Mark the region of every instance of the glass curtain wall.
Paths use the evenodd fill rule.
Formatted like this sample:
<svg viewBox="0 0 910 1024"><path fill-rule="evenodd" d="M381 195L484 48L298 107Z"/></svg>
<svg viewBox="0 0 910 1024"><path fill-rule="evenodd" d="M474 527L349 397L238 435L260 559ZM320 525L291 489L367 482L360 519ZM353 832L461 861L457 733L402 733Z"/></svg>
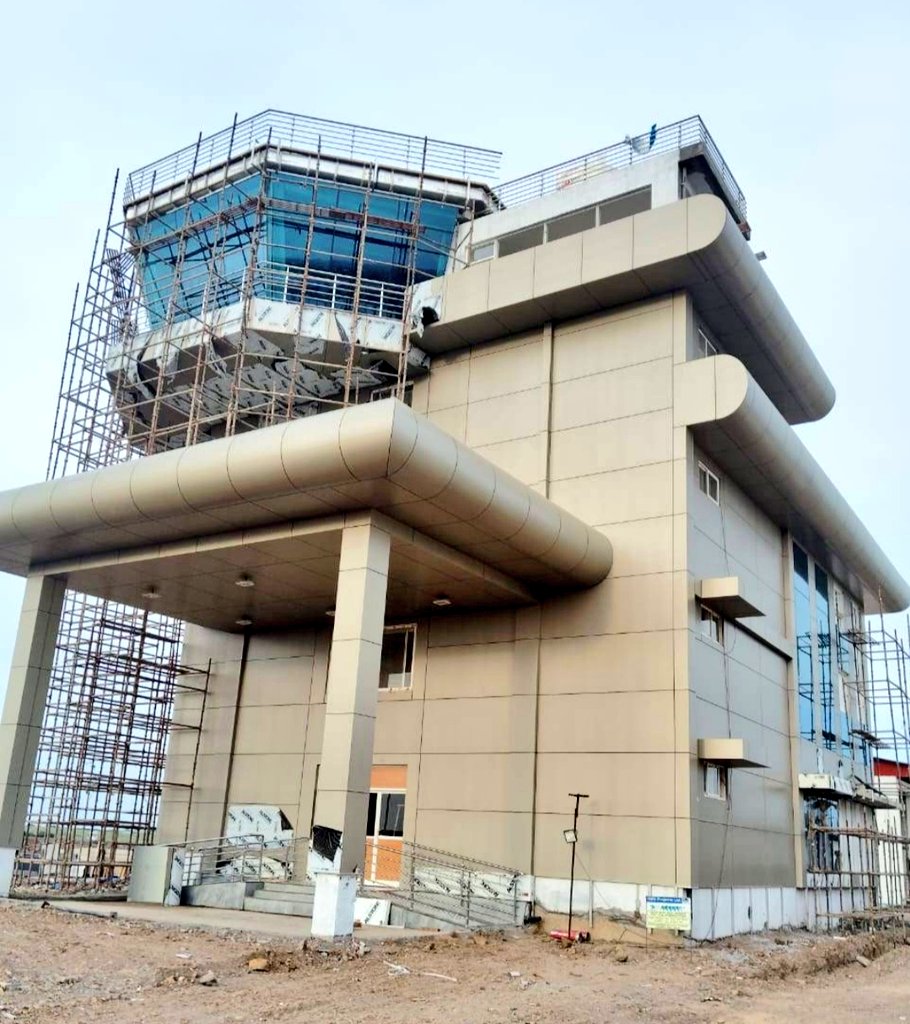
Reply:
<svg viewBox="0 0 910 1024"><path fill-rule="evenodd" d="M794 544L793 551L794 577L794 610L797 654L797 682L800 737L809 740L815 740L815 711L812 646L812 623L809 578L809 562L807 554Z"/></svg>
<svg viewBox="0 0 910 1024"><path fill-rule="evenodd" d="M408 284L413 249L415 283L444 274L460 209L454 205L348 185L320 182L300 174L273 172L252 176L131 227L132 239L138 243L142 293L152 329L199 316L205 311L240 302L255 248L256 258L249 294L274 301L353 311L356 296L359 313L401 321L404 314L404 288ZM362 285L357 297L358 269Z"/></svg>

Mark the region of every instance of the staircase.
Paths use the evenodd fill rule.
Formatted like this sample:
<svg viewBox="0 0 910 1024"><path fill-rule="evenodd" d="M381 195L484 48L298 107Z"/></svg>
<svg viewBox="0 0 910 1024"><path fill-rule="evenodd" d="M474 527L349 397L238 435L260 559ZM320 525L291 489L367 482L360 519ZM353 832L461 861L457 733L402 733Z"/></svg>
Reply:
<svg viewBox="0 0 910 1024"><path fill-rule="evenodd" d="M244 898L243 910L305 917L311 917L313 908L314 884L307 882L279 881L267 881L251 895Z"/></svg>

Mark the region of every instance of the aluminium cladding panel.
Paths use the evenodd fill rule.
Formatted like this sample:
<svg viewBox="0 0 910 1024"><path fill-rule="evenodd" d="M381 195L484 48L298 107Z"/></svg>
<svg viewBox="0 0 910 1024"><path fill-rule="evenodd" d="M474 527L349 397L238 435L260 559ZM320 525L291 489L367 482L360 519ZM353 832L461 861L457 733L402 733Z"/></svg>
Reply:
<svg viewBox="0 0 910 1024"><path fill-rule="evenodd" d="M676 424L691 427L701 448L710 455L777 524L790 529L813 550L821 550L835 575L845 580L858 592L863 591L866 613L903 611L910 603L910 587L893 566L873 537L748 370L736 357L722 354L676 367Z"/></svg>
<svg viewBox="0 0 910 1024"><path fill-rule="evenodd" d="M698 311L725 350L743 359L789 423L821 419L834 406L834 390L809 345L722 202L712 195L698 195L505 257L486 261L424 283L415 290L411 309L418 311L423 304L438 308L439 321L416 331L421 348L434 355L541 325L553 319L567 319L679 290L688 290ZM412 323L422 319L412 311Z"/></svg>
<svg viewBox="0 0 910 1024"><path fill-rule="evenodd" d="M6 571L17 571L22 552L34 561L86 557L102 547L127 549L164 541L195 537L261 524L264 512L270 522L323 516L354 508L376 509L432 537L438 532L450 545L519 580L545 585L590 586L608 575L613 553L606 537L508 474L394 398L297 420L178 451L156 454L131 463L0 494L0 551L12 547L12 557L0 561ZM289 497L284 516L270 514L258 502ZM461 523L471 526L467 541L443 527ZM490 542L500 542L492 554Z"/></svg>

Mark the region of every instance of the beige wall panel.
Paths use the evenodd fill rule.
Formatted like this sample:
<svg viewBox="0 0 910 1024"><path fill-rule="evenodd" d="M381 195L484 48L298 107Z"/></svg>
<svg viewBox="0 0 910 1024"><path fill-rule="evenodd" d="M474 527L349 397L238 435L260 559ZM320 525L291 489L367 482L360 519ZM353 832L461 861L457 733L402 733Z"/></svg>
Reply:
<svg viewBox="0 0 910 1024"><path fill-rule="evenodd" d="M317 754L321 753L325 716L325 704L314 704L309 706L308 725L306 739L306 754Z"/></svg>
<svg viewBox="0 0 910 1024"><path fill-rule="evenodd" d="M546 602L542 607L541 635L547 638L631 632L662 631L673 628L673 576L669 573L610 579L587 591L568 595L558 600Z"/></svg>
<svg viewBox="0 0 910 1024"><path fill-rule="evenodd" d="M433 357L431 372L427 379L428 400L427 405L428 413L468 403L468 384L470 372L470 359L462 359L452 362L445 356Z"/></svg>
<svg viewBox="0 0 910 1024"><path fill-rule="evenodd" d="M531 862L532 814L472 811L420 810L417 815L415 841L419 844L440 849L467 857L481 859L521 871L529 871Z"/></svg>
<svg viewBox="0 0 910 1024"><path fill-rule="evenodd" d="M235 754L279 754L302 753L305 745L308 707L304 705L281 705L277 706L244 706L239 709L235 745Z"/></svg>
<svg viewBox="0 0 910 1024"><path fill-rule="evenodd" d="M229 794L229 803L257 803L278 805L288 815L297 809L300 794L303 759L301 754L276 754L235 755L232 771Z"/></svg>
<svg viewBox="0 0 910 1024"><path fill-rule="evenodd" d="M376 723L374 742L374 755L408 754L420 750L421 721L423 709L421 700L386 699L380 694Z"/></svg>
<svg viewBox="0 0 910 1024"><path fill-rule="evenodd" d="M523 483L534 484L545 478L547 465L547 438L545 434L536 433L528 437L519 437L512 441L503 441L498 444L479 444L474 446L474 451L518 479Z"/></svg>
<svg viewBox="0 0 910 1024"><path fill-rule="evenodd" d="M669 460L672 456L672 435L669 410L663 410L630 417L624 419L564 430L553 434L551 440L551 481L600 473Z"/></svg>
<svg viewBox="0 0 910 1024"><path fill-rule="evenodd" d="M532 810L534 786L534 755L530 753L484 754L425 754L421 757L420 766L418 803L420 814L424 809L441 810L517 812L528 813Z"/></svg>
<svg viewBox="0 0 910 1024"><path fill-rule="evenodd" d="M200 737L200 750L208 754L230 754L235 722L236 707L232 705L221 707L206 707L202 731Z"/></svg>
<svg viewBox="0 0 910 1024"><path fill-rule="evenodd" d="M192 785L195 760L195 752L184 754L172 754L169 750L166 762L165 771L165 782L172 785L188 786Z"/></svg>
<svg viewBox="0 0 910 1024"><path fill-rule="evenodd" d="M672 304L670 300L660 300L597 318L590 317L558 326L554 334L553 380L559 382L672 356L673 327L672 318Z"/></svg>
<svg viewBox="0 0 910 1024"><path fill-rule="evenodd" d="M482 615L470 614L441 614L430 618L428 644L429 648L440 646L503 642L518 639L522 635L518 628L518 623L521 617L520 610L508 610L488 612Z"/></svg>
<svg viewBox="0 0 910 1024"><path fill-rule="evenodd" d="M309 702L313 663L313 656L302 656L298 658L278 658L246 663L241 699L243 706L300 704Z"/></svg>
<svg viewBox="0 0 910 1024"><path fill-rule="evenodd" d="M308 628L270 633L255 634L250 638L247 662L274 659L286 659L313 655L315 650L315 633Z"/></svg>
<svg viewBox="0 0 910 1024"><path fill-rule="evenodd" d="M489 261L489 309L496 309L525 301L532 294L533 282L534 249L530 249Z"/></svg>
<svg viewBox="0 0 910 1024"><path fill-rule="evenodd" d="M181 659L188 664L204 666L210 658L215 662L240 661L243 644L242 636L222 632L187 623L185 630Z"/></svg>
<svg viewBox="0 0 910 1024"><path fill-rule="evenodd" d="M613 565L610 575L618 577L673 571L673 533L674 523L672 517L659 518L613 524L603 529L610 539L613 549Z"/></svg>
<svg viewBox="0 0 910 1024"><path fill-rule="evenodd" d="M553 501L591 525L599 526L669 515L673 513L672 462L660 462L610 472L555 481L551 484L549 496ZM612 531L607 531L612 540Z"/></svg>
<svg viewBox="0 0 910 1024"><path fill-rule="evenodd" d="M586 231L579 236L582 241L582 282L596 282L631 270L633 251L633 226L631 218L624 218L594 230Z"/></svg>
<svg viewBox="0 0 910 1024"><path fill-rule="evenodd" d="M539 433L531 436L494 444L473 446L478 453L522 482L531 485L542 481L546 474L546 435Z"/></svg>
<svg viewBox="0 0 910 1024"><path fill-rule="evenodd" d="M445 307L447 319L458 319L478 314L486 311L488 302L490 274L492 263L497 261L482 262L463 268L456 274L445 277Z"/></svg>
<svg viewBox="0 0 910 1024"><path fill-rule="evenodd" d="M540 428L540 390L536 387L526 391L514 393L468 405L466 443L472 447L488 445L536 434Z"/></svg>
<svg viewBox="0 0 910 1024"><path fill-rule="evenodd" d="M580 284L582 276L582 234L577 234L553 241L535 250L534 273L534 296L544 296Z"/></svg>
<svg viewBox="0 0 910 1024"><path fill-rule="evenodd" d="M547 695L540 696L539 729L539 751L544 752L584 753L593 752L670 752L674 750L673 691L645 691L595 694Z"/></svg>
<svg viewBox="0 0 910 1024"><path fill-rule="evenodd" d="M513 642L432 648L428 651L425 695L428 699L455 697L508 696L514 694L529 694L535 691L538 644L537 640L523 640Z"/></svg>
<svg viewBox="0 0 910 1024"><path fill-rule="evenodd" d="M597 880L668 885L676 885L675 840L675 821L671 818L583 816L579 820L579 842L578 853L593 877ZM544 877L568 878L570 852L561 832L572 823L572 803L567 797L565 811L559 815L538 814L535 838L535 873Z"/></svg>
<svg viewBox="0 0 910 1024"><path fill-rule="evenodd" d="M633 267L638 267L665 259L669 259L687 249L688 207L687 203L675 203L661 207L660 216L638 214L633 217Z"/></svg>
<svg viewBox="0 0 910 1024"><path fill-rule="evenodd" d="M669 357L556 383L553 387L552 429L556 431L668 408L672 405L672 363Z"/></svg>
<svg viewBox="0 0 910 1024"><path fill-rule="evenodd" d="M428 413L428 418L433 424L461 442L465 443L467 428L467 405L459 405L445 408Z"/></svg>
<svg viewBox="0 0 910 1024"><path fill-rule="evenodd" d="M563 814L571 803L566 796L571 792L584 791L590 795L582 804L589 814L672 818L674 814L674 755L669 753L651 754L636 753L618 754L594 754L579 752L554 754L545 753L539 754L536 805L540 813Z"/></svg>
<svg viewBox="0 0 910 1024"><path fill-rule="evenodd" d="M672 631L652 633L637 633L542 640L540 654L540 690L542 694L612 692L672 689L674 660Z"/></svg>
<svg viewBox="0 0 910 1024"><path fill-rule="evenodd" d="M212 662L206 697L206 717L210 710L229 707L233 708L236 704L239 688L239 677L241 664L239 660L235 662Z"/></svg>
<svg viewBox="0 0 910 1024"><path fill-rule="evenodd" d="M502 347L495 345L473 351L470 363L470 373L468 385L468 403L472 404L503 396L536 388L541 382L541 341L542 335L539 331L530 342L517 346Z"/></svg>
<svg viewBox="0 0 910 1024"><path fill-rule="evenodd" d="M175 790L165 794L162 798L160 807L159 818L154 837L154 843L163 845L185 841L187 834L189 803L189 792Z"/></svg>
<svg viewBox="0 0 910 1024"><path fill-rule="evenodd" d="M425 705L423 733L423 753L441 753L526 752L534 749L535 699L531 696L512 696L437 700L427 701Z"/></svg>
<svg viewBox="0 0 910 1024"><path fill-rule="evenodd" d="M227 752L220 754L200 754L197 761L193 797L193 802L208 803L224 803L227 781L230 769L230 756Z"/></svg>
<svg viewBox="0 0 910 1024"><path fill-rule="evenodd" d="M194 798L189 815L189 827L187 837L188 841L217 838L224 834L225 824L225 817L224 806L222 802L210 802L198 801Z"/></svg>

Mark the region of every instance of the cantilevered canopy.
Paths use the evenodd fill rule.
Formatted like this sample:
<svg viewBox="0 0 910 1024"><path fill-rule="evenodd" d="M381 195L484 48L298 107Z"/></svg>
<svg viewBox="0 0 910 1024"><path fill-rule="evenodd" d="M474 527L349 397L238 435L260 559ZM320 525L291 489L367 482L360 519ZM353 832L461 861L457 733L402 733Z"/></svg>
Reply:
<svg viewBox="0 0 910 1024"><path fill-rule="evenodd" d="M857 595L862 595L866 614L900 611L910 605L910 589L864 525L742 363L730 355L721 355L676 366L674 386L676 426L691 426L697 442L779 525L792 531L797 540L825 562Z"/></svg>
<svg viewBox="0 0 910 1024"><path fill-rule="evenodd" d="M256 546L298 535L295 548L265 562L303 563L322 545L331 561L337 540L303 541L298 538L318 521L324 534L340 531L345 513L380 512L397 527L399 556L425 565L424 590L454 586L451 567L477 590L478 603L529 600L543 591L591 586L608 575L613 553L606 537L498 468L395 399L318 415L93 472L0 493L0 569L20 574L37 571L65 574L71 586L140 604L124 584L147 590L157 585L150 559L156 550L168 558L194 556L182 566L189 587L192 573L224 572L232 584L246 556L214 555L214 548ZM209 556L228 565L202 567L200 541L207 538ZM325 608L327 591L313 580L315 607ZM402 570L401 579L419 590L423 583ZM333 582L333 567L326 561L319 570ZM282 536L262 536L262 527L276 527ZM291 571L284 582L293 590L295 575ZM111 564L134 566L111 573Z"/></svg>
<svg viewBox="0 0 910 1024"><path fill-rule="evenodd" d="M430 306L439 319L423 331L419 345L432 355L529 328L554 319L566 319L683 289L692 295L695 307L727 353L748 355L756 380L790 424L820 419L832 409L835 391L807 342L722 201L714 196L698 195L510 255L486 261L420 285L414 295L414 321L420 323L422 306Z"/></svg>

